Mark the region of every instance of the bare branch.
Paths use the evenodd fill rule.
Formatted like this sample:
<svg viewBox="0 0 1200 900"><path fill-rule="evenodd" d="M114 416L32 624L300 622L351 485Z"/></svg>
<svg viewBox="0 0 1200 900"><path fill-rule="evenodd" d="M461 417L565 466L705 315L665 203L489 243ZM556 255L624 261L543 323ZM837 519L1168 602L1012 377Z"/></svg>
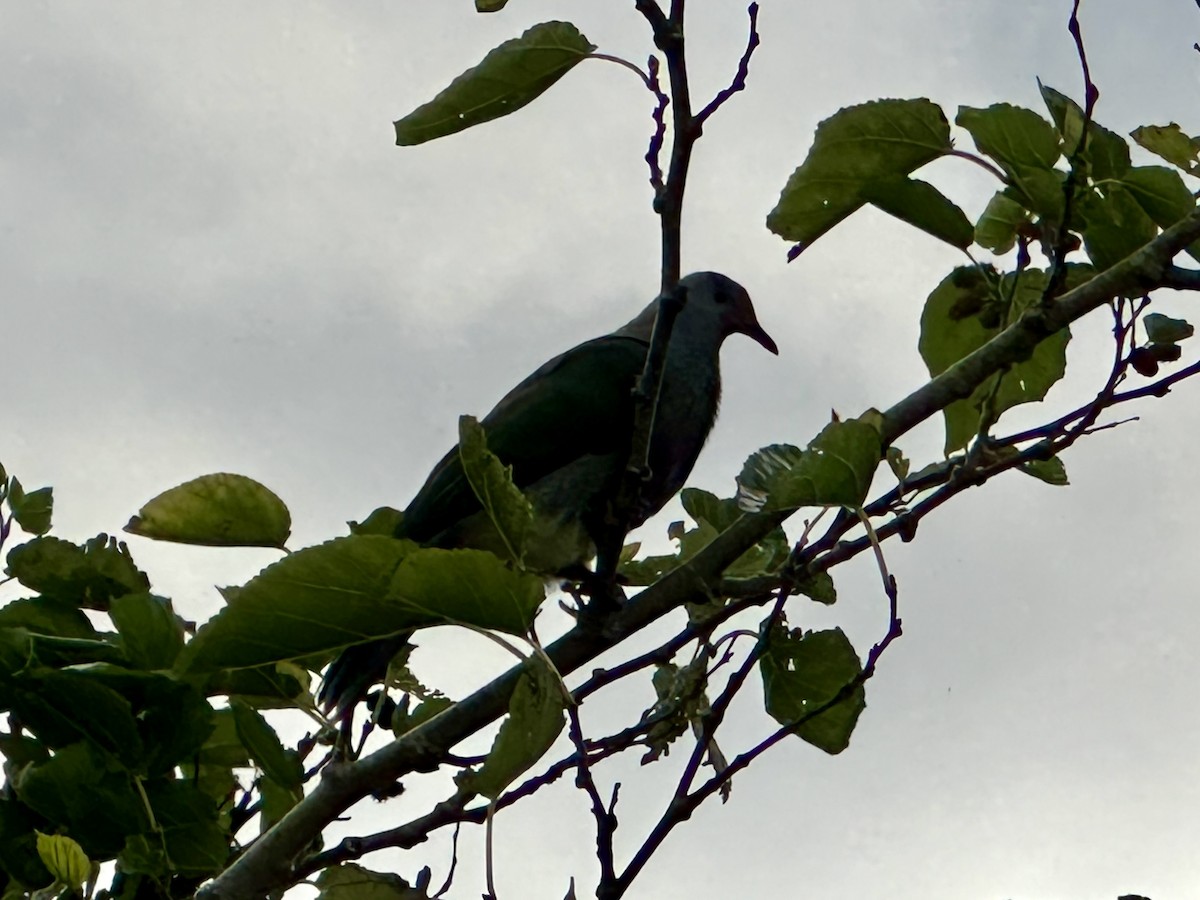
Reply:
<svg viewBox="0 0 1200 900"><path fill-rule="evenodd" d="M720 92L696 115L695 122L698 127L702 127L705 121L736 93L745 89L751 57L761 42L757 28L758 2L753 2L748 6L749 28L747 46L739 62L734 78L728 87Z"/></svg>

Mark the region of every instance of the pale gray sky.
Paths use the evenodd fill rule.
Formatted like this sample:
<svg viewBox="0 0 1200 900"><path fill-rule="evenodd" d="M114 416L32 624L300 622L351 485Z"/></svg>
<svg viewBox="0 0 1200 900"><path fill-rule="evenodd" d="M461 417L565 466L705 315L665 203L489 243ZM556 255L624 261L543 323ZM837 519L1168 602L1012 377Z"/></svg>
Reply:
<svg viewBox="0 0 1200 900"><path fill-rule="evenodd" d="M623 323L655 293L658 250L644 163L650 101L626 70L587 62L541 100L512 117L420 148L394 148L391 124L500 42L547 18L569 18L603 50L643 62L651 43L632 3L514 0L503 14L475 17L468 2L43 2L0 7L0 271L4 272L2 461L29 486L56 486L56 533L75 540L118 528L153 494L203 472L235 471L263 480L291 506L296 547L328 538L379 504L403 505L452 441L459 413L483 414L504 391L552 354ZM916 543L887 547L900 586L905 635L885 657L850 749L834 759L796 741L737 779L729 805L707 807L668 842L631 897L1012 898L1110 898L1133 891L1161 900L1200 896L1200 757L1192 516L1200 481L1192 461L1200 386L1185 384L1167 399L1140 406L1141 421L1085 440L1065 457L1073 487L1055 490L1016 473L964 497L922 524ZM736 338L724 350L725 408L691 483L728 495L745 455L767 442L806 442L830 415L889 405L925 380L916 345L920 304L958 255L883 215L859 214L790 265L762 222L821 120L843 105L885 96L932 98L947 110L1005 100L1041 110L1035 77L1078 97L1081 79L1066 26L1069 0L852 0L822 3L764 0L750 86L710 122L695 158L687 212L685 269L717 268L745 283L782 353L777 359ZM1102 100L1096 116L1115 131L1173 120L1200 132L1200 12L1192 0L1084 0L1082 22ZM591 823L584 800L565 784L497 820L501 896L561 898L572 873L586 897L594 880ZM133 538L134 556L186 616L205 618L220 604L212 585L241 582L275 557L272 553L175 548ZM697 97L724 86L744 46L744 6L693 2L690 50ZM842 601L829 612L794 604L792 624L843 624L863 654L887 624L876 571L864 562L836 571ZM508 664L477 639L435 635L417 659L426 677L458 695ZM651 768L614 765L599 774L624 781L619 853L636 848L679 758ZM1106 321L1083 327L1044 420L1086 398L1107 372ZM994 186L981 169L949 159L924 172L976 215ZM444 873L445 841L366 862L410 877L425 863ZM464 834L457 898L480 894L481 833ZM732 754L769 727L748 701L728 726L722 744ZM443 791L413 785L403 801L365 811L390 825ZM940 455L938 424L903 441L918 466ZM648 700L644 692L595 704L601 722ZM1188 316L1192 299L1162 297L1161 311ZM660 543L668 514L643 532Z"/></svg>

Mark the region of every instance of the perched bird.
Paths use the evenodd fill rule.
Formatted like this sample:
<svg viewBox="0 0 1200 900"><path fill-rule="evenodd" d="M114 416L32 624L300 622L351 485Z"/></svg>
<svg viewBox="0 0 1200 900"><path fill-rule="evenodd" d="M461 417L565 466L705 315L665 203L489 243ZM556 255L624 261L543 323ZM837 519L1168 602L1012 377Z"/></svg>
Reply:
<svg viewBox="0 0 1200 900"><path fill-rule="evenodd" d="M550 360L510 391L482 421L489 449L512 470L513 482L528 496L537 516L524 563L530 570L573 577L595 556L608 504L617 493L629 456L635 417L634 387L643 370L659 305L656 299L629 323L610 334L585 342ZM640 525L680 490L693 467L717 416L720 395L719 350L726 337L737 332L749 336L775 355L778 347L758 322L748 293L728 276L703 271L681 279L686 301L674 322L664 362L661 390L649 448L649 475L631 517L630 528ZM405 512L395 535L433 547L500 550L503 545L464 475L457 445L439 462ZM330 666L321 689L321 704L342 714L385 676L388 664L411 635L406 633L347 648Z"/></svg>

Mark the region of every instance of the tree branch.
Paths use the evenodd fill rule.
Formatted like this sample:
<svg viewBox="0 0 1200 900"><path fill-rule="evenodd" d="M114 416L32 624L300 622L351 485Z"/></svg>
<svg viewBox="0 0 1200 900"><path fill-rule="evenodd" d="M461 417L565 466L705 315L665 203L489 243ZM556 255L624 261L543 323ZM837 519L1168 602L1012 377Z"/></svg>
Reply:
<svg viewBox="0 0 1200 900"><path fill-rule="evenodd" d="M433 770L451 747L502 717L522 669L516 666L459 703L361 760L331 764L316 787L226 870L197 893L202 900L253 900L296 881L293 863L331 821L373 791L412 772ZM883 417L882 436L885 447L954 400L970 395L985 379L1024 357L1037 342L1117 296L1160 287L1168 276L1172 258L1200 237L1199 209L1119 263L1022 318L986 344L889 409ZM791 515L793 510L764 514L748 514L739 519L696 556L635 597L599 629L581 623L546 649L560 673L567 675L686 602L705 599L726 568Z"/></svg>

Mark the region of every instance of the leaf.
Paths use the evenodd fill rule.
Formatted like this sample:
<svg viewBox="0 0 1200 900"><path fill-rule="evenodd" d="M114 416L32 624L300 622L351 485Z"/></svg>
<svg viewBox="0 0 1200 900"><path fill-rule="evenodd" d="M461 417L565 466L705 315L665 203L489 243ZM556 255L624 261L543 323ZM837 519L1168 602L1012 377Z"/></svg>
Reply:
<svg viewBox="0 0 1200 900"><path fill-rule="evenodd" d="M769 631L767 649L759 663L763 681L766 712L782 725L799 722L794 732L807 742L831 754L838 754L847 747L858 718L865 706L865 689L861 683L854 685L845 698L812 718L807 718L848 688L861 675L861 664L852 646L840 628L825 631L801 633L799 629L789 631L784 625L776 625Z"/></svg>
<svg viewBox="0 0 1200 900"><path fill-rule="evenodd" d="M1064 465L1059 457L1055 456L1045 460L1033 460L1023 463L1019 469L1027 474L1053 486L1068 486L1069 482Z"/></svg>
<svg viewBox="0 0 1200 900"><path fill-rule="evenodd" d="M217 807L210 797L193 785L175 780L162 779L145 784L145 792L162 835L170 865L174 873L187 876L206 876L214 874L222 869L230 853L229 838L219 824Z"/></svg>
<svg viewBox="0 0 1200 900"><path fill-rule="evenodd" d="M974 240L974 228L962 210L931 184L917 179L896 178L894 179L870 182L863 187L862 196L879 209L953 246L965 250Z"/></svg>
<svg viewBox="0 0 1200 900"><path fill-rule="evenodd" d="M1131 193L1119 184L1106 185L1105 194L1087 193L1079 198L1078 207L1083 223L1082 235L1085 247L1094 265L1100 270L1109 268L1138 250L1157 235L1159 229ZM1134 289L1140 295L1141 289Z"/></svg>
<svg viewBox="0 0 1200 900"><path fill-rule="evenodd" d="M42 535L50 530L53 504L53 492L51 487L42 488L26 493L17 478L13 477L9 483L8 503L14 519L27 534Z"/></svg>
<svg viewBox="0 0 1200 900"><path fill-rule="evenodd" d="M760 450L750 456L738 477L739 503L759 512L793 509L805 506L859 506L865 497L882 454L879 432L875 426L859 420L829 423L804 451L789 445L773 445Z"/></svg>
<svg viewBox="0 0 1200 900"><path fill-rule="evenodd" d="M242 701L234 700L230 703L238 736L253 762L273 781L285 788L294 789L302 786L303 768L296 753L284 748L275 731L258 712Z"/></svg>
<svg viewBox="0 0 1200 900"><path fill-rule="evenodd" d="M564 726L564 688L557 673L551 670L539 656L528 659L510 700L508 716L502 724L486 760L479 771L467 770L457 779L461 788L494 800L518 777L532 766L549 750Z"/></svg>
<svg viewBox="0 0 1200 900"><path fill-rule="evenodd" d="M39 668L20 674L2 692L10 697L11 707L25 727L51 747L59 748L84 739L130 765L136 765L142 746L130 703L120 694L78 671Z"/></svg>
<svg viewBox="0 0 1200 900"><path fill-rule="evenodd" d="M74 604L52 597L39 596L11 601L0 608L0 628L23 628L35 633L88 640L96 639L98 635L87 616Z"/></svg>
<svg viewBox="0 0 1200 900"><path fill-rule="evenodd" d="M37 818L27 807L13 799L0 799L0 869L29 888L38 888L50 885L54 879L42 861L37 850Z"/></svg>
<svg viewBox="0 0 1200 900"><path fill-rule="evenodd" d="M16 795L30 808L56 825L67 829L93 860L110 858L120 852L127 835L141 832L148 827L143 805L132 784L128 772L118 767L98 749L85 743L77 743L60 749L50 760L27 767L15 785Z"/></svg>
<svg viewBox="0 0 1200 900"><path fill-rule="evenodd" d="M669 755L669 746L687 731L689 724L698 722L712 710L706 693L708 660L701 654L682 668L672 663L658 664L651 680L656 694L656 703L642 714L642 721L655 720L646 734L647 751L640 760L642 766Z"/></svg>
<svg viewBox="0 0 1200 900"><path fill-rule="evenodd" d="M210 546L258 546L283 548L290 533L290 514L285 504L270 490L253 479L238 474L218 473L199 477L162 493L144 505L125 527L125 531L152 539Z"/></svg>
<svg viewBox="0 0 1200 900"><path fill-rule="evenodd" d="M1155 224L1164 229L1172 226L1195 210L1196 200L1177 171L1162 166L1144 166L1131 168L1123 177L1121 183ZM1195 241L1185 251L1195 259L1200 260L1200 241Z"/></svg>
<svg viewBox="0 0 1200 900"><path fill-rule="evenodd" d="M1139 145L1192 175L1200 175L1200 138L1191 137L1184 133L1178 124L1173 122L1165 126L1140 126L1130 134Z"/></svg>
<svg viewBox="0 0 1200 900"><path fill-rule="evenodd" d="M534 614L545 598L544 582L539 576L514 570L490 552L468 549L448 550L419 549L405 558L396 571L388 591L387 600L399 610L407 611L413 622L420 624L443 622L459 623L516 635L525 634L532 623Z"/></svg>
<svg viewBox="0 0 1200 900"><path fill-rule="evenodd" d="M592 52L596 48L571 23L552 21L534 25L520 37L505 42L488 53L480 63L462 74L432 100L395 122L396 144L402 146L414 145L449 135L514 112L537 98Z"/></svg>
<svg viewBox="0 0 1200 900"><path fill-rule="evenodd" d="M832 577L826 571L805 575L795 586L795 590L814 601L825 605L833 605L837 599L836 589Z"/></svg>
<svg viewBox="0 0 1200 900"><path fill-rule="evenodd" d="M81 547L58 538L47 536L38 537L15 547L8 554L6 572L32 590L81 606L106 610L112 598L126 594L149 591L149 579L134 565L126 544L101 533Z"/></svg>
<svg viewBox="0 0 1200 900"><path fill-rule="evenodd" d="M429 900L426 892L413 888L404 879L397 875L372 871L352 863L345 863L323 869L315 880L320 892L317 900Z"/></svg>
<svg viewBox="0 0 1200 900"><path fill-rule="evenodd" d="M976 243L998 254L1005 254L1014 247L1021 226L1029 221L1029 213L1021 204L1009 197L1005 191L999 191L994 194L975 226L974 238Z"/></svg>
<svg viewBox="0 0 1200 900"><path fill-rule="evenodd" d="M459 453L465 475L481 505L502 540L511 560L520 566L525 552L526 541L533 524L533 507L513 482L512 467L503 465L497 456L488 450L484 429L473 416L461 416L459 422Z"/></svg>
<svg viewBox="0 0 1200 900"><path fill-rule="evenodd" d="M332 653L345 647L431 623L432 619L388 600L389 585L400 562L416 548L414 543L381 536L366 535L344 537L295 552L269 567L232 594L226 607L202 627L175 663L179 672L203 673L222 668L249 668L320 653Z"/></svg>
<svg viewBox="0 0 1200 900"><path fill-rule="evenodd" d="M390 537L396 535L403 517L403 513L390 507L375 508L362 523L352 521L348 523L351 534L358 535L380 535Z"/></svg>
<svg viewBox="0 0 1200 900"><path fill-rule="evenodd" d="M278 822L303 799L303 787L284 787L265 775L257 781L257 787L261 798L260 833L264 833Z"/></svg>
<svg viewBox="0 0 1200 900"><path fill-rule="evenodd" d="M898 186L910 173L951 150L949 126L940 108L926 99L902 100L890 99L844 108L818 125L812 146L804 162L790 177L776 206L767 217L767 227L782 238L799 243L790 256L796 255L822 235L875 197L900 215L904 212L939 231L955 235L958 226L949 223L955 217L946 198L937 199L925 189Z"/></svg>
<svg viewBox="0 0 1200 900"><path fill-rule="evenodd" d="M169 600L146 593L124 595L113 600L109 612L120 635L125 653L131 664L145 670L170 669L184 644L183 621L174 613Z"/></svg>
<svg viewBox="0 0 1200 900"><path fill-rule="evenodd" d="M487 13L499 11L507 4L508 0L475 0L476 10L481 13Z"/></svg>
<svg viewBox="0 0 1200 900"><path fill-rule="evenodd" d="M922 316L919 350L932 377L936 377L995 337L1008 321L1014 320L1024 309L1039 302L1048 280L1045 272L1030 270L998 276L965 266L949 274L928 297ZM1001 377L995 393L994 412L997 417L1014 406L1043 399L1051 386L1065 375L1066 349L1071 333L1065 328L1039 343L1028 358L1011 366ZM969 398L951 403L943 411L946 430L945 451L948 455L962 448L978 433L981 420L981 406L992 393L996 375L973 392ZM1086 280L1093 270L1086 267L1069 267L1068 285ZM995 311L998 305L1011 297L1011 308L1007 313Z"/></svg>
<svg viewBox="0 0 1200 900"><path fill-rule="evenodd" d="M1185 320L1173 318L1157 313L1150 313L1144 317L1143 322L1148 337L1151 342L1162 344L1175 344L1194 335L1194 327Z"/></svg>
<svg viewBox="0 0 1200 900"><path fill-rule="evenodd" d="M1028 208L1053 221L1061 220L1063 203L1062 174L1053 169L1060 156L1060 138L1053 125L1031 110L1007 104L996 104L984 109L961 106L955 122L970 133L979 151L995 160L1008 176L1011 184L1020 194Z"/></svg>
<svg viewBox="0 0 1200 900"><path fill-rule="evenodd" d="M1130 154L1128 145L1122 137L1092 121L1088 130L1088 139L1082 158L1086 162L1092 179L1097 181L1117 179L1130 169ZM1069 157L1075 152L1083 132L1085 112L1074 100L1039 81L1039 88L1063 141L1063 153Z"/></svg>
<svg viewBox="0 0 1200 900"><path fill-rule="evenodd" d="M82 885L90 879L92 865L86 854L77 842L65 835L49 835L38 832L36 842L37 854L56 881L81 893Z"/></svg>

